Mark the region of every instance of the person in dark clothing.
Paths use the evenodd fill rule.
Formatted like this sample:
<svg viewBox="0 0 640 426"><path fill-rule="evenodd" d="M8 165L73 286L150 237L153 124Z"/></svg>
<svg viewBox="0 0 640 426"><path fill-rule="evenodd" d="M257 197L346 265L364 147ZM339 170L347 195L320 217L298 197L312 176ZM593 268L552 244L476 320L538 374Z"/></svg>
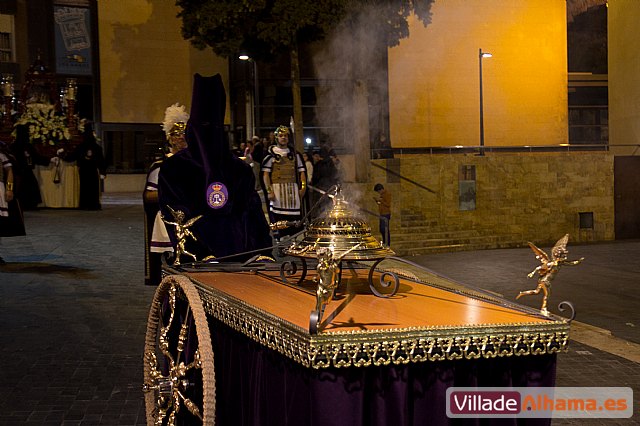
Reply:
<svg viewBox="0 0 640 426"><path fill-rule="evenodd" d="M42 201L38 180L33 172L36 165L46 166L50 163L50 159L39 154L29 140L29 131L27 125L21 124L16 127L16 132L15 141L10 145L10 150L14 157L13 170L15 177L15 196L20 202L21 207L25 210L35 210Z"/></svg>
<svg viewBox="0 0 640 426"><path fill-rule="evenodd" d="M97 142L93 131L93 127L90 123L86 123L83 135L83 142L70 154L63 159L66 161L76 161L78 169L80 185L79 202L79 208L87 210L101 210L101 205L100 200L101 182L106 176L106 163L101 146Z"/></svg>
<svg viewBox="0 0 640 426"><path fill-rule="evenodd" d="M161 219L159 212L160 208L158 196L158 183L160 167L164 158L162 158L152 164L147 175L147 179L143 196L145 231L145 285L157 285L161 282L162 257L164 253L172 251L171 242L167 233L165 224ZM166 136L168 149L167 157L172 155L187 147L185 135L186 126L189 116L184 106L177 103L165 108L165 114L162 126Z"/></svg>
<svg viewBox="0 0 640 426"><path fill-rule="evenodd" d="M0 140L0 237L20 236L25 235L24 221L18 200L14 196L15 183L12 165L13 157L5 143ZM0 256L0 266L6 263Z"/></svg>
<svg viewBox="0 0 640 426"><path fill-rule="evenodd" d="M255 190L255 178L250 166L233 154L224 138L224 121L226 98L221 76L205 77L195 73L190 117L186 129L187 148L164 160L159 171L159 201L163 219L172 221L173 217L171 210L184 212L185 222L202 215L189 229L196 238L186 240L185 249L201 260L209 256L222 257L264 249L264 254L270 254L271 238L268 225L262 211L260 199ZM174 248L178 242L173 228L167 226ZM247 260L258 253L238 255L233 260Z"/></svg>
<svg viewBox="0 0 640 426"><path fill-rule="evenodd" d="M253 160L259 164L261 164L264 158L265 154L265 149L264 145L262 141L258 139L258 140L255 141L252 156Z"/></svg>
<svg viewBox="0 0 640 426"><path fill-rule="evenodd" d="M261 164L265 156L265 149L264 144L262 140L257 140L254 145L254 148L252 156L254 163L252 167L254 173L254 177L256 180L255 184L255 188L260 198L262 203L264 203L266 199L265 194L265 190L263 181L260 175L261 173Z"/></svg>
<svg viewBox="0 0 640 426"><path fill-rule="evenodd" d="M379 213L379 228L382 238L382 242L384 246L389 247L390 245L390 231L389 222L391 218L391 209L392 197L390 192L384 188L383 184L376 183L373 189L379 196L374 198L374 199L378 205Z"/></svg>

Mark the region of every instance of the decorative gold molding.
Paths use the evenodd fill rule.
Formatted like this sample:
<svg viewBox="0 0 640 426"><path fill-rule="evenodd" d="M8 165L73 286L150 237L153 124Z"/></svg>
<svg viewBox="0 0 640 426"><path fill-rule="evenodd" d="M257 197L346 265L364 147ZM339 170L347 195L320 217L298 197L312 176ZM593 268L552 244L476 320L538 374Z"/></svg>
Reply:
<svg viewBox="0 0 640 426"><path fill-rule="evenodd" d="M360 367L404 364L431 361L551 354L567 350L569 331L569 322L562 320L551 320L543 323L537 322L517 324L490 324L449 327L417 327L377 330L363 330L343 332L328 332L312 335L306 330L265 311L252 306L223 292L192 280L200 295L206 313L230 327L259 343L305 366L317 369L332 367Z"/></svg>

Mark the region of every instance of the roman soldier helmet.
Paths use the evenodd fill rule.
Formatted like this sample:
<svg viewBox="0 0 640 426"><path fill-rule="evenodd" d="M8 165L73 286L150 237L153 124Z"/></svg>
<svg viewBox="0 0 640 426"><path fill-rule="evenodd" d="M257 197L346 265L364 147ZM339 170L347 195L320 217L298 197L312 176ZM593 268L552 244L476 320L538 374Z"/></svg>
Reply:
<svg viewBox="0 0 640 426"><path fill-rule="evenodd" d="M274 132L275 136L277 137L290 134L289 128L283 125L279 126L279 128L278 126Z"/></svg>
<svg viewBox="0 0 640 426"><path fill-rule="evenodd" d="M176 103L166 108L162 127L168 140L172 136L185 134L186 125L189 118L189 115L186 111L184 106Z"/></svg>

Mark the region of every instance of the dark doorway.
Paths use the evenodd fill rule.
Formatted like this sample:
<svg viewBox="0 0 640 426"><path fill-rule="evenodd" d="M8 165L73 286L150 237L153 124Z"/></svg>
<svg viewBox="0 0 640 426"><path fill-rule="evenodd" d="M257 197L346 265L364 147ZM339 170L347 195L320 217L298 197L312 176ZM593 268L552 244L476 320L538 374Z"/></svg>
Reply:
<svg viewBox="0 0 640 426"><path fill-rule="evenodd" d="M640 238L640 156L616 156L614 160L614 181L615 235L616 239L625 239Z"/></svg>

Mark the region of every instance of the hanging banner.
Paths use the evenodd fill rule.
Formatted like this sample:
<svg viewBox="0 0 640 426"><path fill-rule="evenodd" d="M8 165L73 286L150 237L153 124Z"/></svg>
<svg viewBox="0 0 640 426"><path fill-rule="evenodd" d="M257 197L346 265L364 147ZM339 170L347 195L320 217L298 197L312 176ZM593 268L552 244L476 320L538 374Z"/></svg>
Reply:
<svg viewBox="0 0 640 426"><path fill-rule="evenodd" d="M83 75L91 75L91 54L90 21L89 9L85 8L54 6L55 32L56 62L56 72L60 74Z"/></svg>

